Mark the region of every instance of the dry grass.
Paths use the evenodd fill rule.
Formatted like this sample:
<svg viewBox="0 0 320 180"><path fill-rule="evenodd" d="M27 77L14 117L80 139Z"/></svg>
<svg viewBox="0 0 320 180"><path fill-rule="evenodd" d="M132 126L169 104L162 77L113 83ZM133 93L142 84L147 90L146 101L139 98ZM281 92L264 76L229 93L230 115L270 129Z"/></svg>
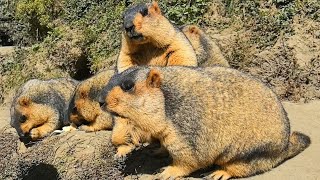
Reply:
<svg viewBox="0 0 320 180"><path fill-rule="evenodd" d="M319 65L320 59L320 31L319 27L320 23L309 14L303 12L310 12L305 9L317 9L316 5L300 4L296 2L288 2L286 6L279 5L273 1L257 3L252 1L234 1L230 0L228 6L224 6L225 4L216 2L210 7L208 12L205 16L207 20L207 31L218 43L222 47L221 49L232 67L239 70L253 75L260 79L273 89L278 96L283 100L308 102L307 101L320 98L320 69Z"/></svg>

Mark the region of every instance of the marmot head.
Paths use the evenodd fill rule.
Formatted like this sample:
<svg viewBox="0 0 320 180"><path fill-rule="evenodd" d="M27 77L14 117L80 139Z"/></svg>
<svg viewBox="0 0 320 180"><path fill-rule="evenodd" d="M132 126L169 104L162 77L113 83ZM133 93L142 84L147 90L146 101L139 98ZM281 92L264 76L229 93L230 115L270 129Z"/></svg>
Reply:
<svg viewBox="0 0 320 180"><path fill-rule="evenodd" d="M73 97L70 103L69 102L68 115L69 121L73 123L78 126L82 125L86 125L93 121L95 121L96 117L98 116L100 111L100 107L99 103L90 97L89 95L91 87L89 84L84 81L84 83L80 83L76 89Z"/></svg>
<svg viewBox="0 0 320 180"><path fill-rule="evenodd" d="M130 39L133 43L142 44L150 42L155 35L164 28L169 29L166 27L161 27L166 25L162 24L163 20L166 20L166 18L162 16L161 11L157 2L151 2L153 3L148 3L138 4L130 7L125 11L123 16L124 20L123 24L124 34L127 38L128 39Z"/></svg>
<svg viewBox="0 0 320 180"><path fill-rule="evenodd" d="M69 103L67 110L67 116L69 121L78 126L83 125L87 125L95 121L101 113L103 113L100 107L98 99L100 93L102 89L109 80L114 73L114 70L105 70L98 73L90 78L79 83L75 89L72 97Z"/></svg>
<svg viewBox="0 0 320 180"><path fill-rule="evenodd" d="M144 67L136 67L127 70L120 74L114 76L109 83L104 89L101 94L99 99L101 103L106 103L102 108L116 114L118 116L130 119L143 119L142 116L150 117L150 116L155 118L150 119L150 123L158 117L163 116L164 112L164 98L161 88L161 74L159 70L153 68L151 69ZM147 122L140 122L143 123L149 123Z"/></svg>
<svg viewBox="0 0 320 180"><path fill-rule="evenodd" d="M15 128L17 132L21 139L25 142L32 140L36 140L40 137L33 136L32 138L30 135L30 131L34 128L40 127L41 126L47 123L49 118L56 117L58 121L59 116L58 113L49 105L39 102L26 95L25 95L18 97L12 105L11 110L11 120L10 125Z"/></svg>
<svg viewBox="0 0 320 180"><path fill-rule="evenodd" d="M194 25L184 25L186 26L181 26L180 28L182 32L186 35L190 36L194 35L192 36L198 37L202 35L203 33L202 31L198 26Z"/></svg>
<svg viewBox="0 0 320 180"><path fill-rule="evenodd" d="M195 42L199 44L200 44L200 37L201 37L203 33L201 29L195 25L188 25L180 27L181 30L190 41L191 43Z"/></svg>
<svg viewBox="0 0 320 180"><path fill-rule="evenodd" d="M203 36L204 36L204 33L198 26L194 25L186 25L188 26L184 26L180 27L181 30L189 40L196 52L197 51L201 48L201 46L206 44L206 42ZM195 53L200 53L198 52L197 52Z"/></svg>

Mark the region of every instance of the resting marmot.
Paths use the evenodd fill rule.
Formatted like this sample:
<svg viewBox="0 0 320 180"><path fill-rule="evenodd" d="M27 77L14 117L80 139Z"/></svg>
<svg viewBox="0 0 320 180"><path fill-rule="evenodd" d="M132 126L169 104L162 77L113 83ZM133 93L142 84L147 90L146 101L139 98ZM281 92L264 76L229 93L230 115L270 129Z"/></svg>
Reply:
<svg viewBox="0 0 320 180"><path fill-rule="evenodd" d="M107 109L121 117L129 119L132 124L151 134L155 138L160 140L161 144L167 149L173 160L172 165L166 167L164 171L157 176L161 179L166 179L186 176L195 171L213 164L219 165L220 169L211 173L209 177L215 179L228 179L232 177L245 177L267 171L299 153L309 146L310 140L308 136L298 132L290 133L290 124L286 113L276 95L267 87L263 83L236 70L222 67L198 68L172 66L170 67L136 67L117 76L116 80L106 86L107 91L99 99L105 99Z"/></svg>

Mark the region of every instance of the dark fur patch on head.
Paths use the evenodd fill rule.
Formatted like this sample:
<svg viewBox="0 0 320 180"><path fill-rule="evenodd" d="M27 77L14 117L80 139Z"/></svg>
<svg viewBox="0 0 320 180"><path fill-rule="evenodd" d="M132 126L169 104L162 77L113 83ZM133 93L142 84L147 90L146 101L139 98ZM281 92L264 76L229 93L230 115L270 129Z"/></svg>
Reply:
<svg viewBox="0 0 320 180"><path fill-rule="evenodd" d="M131 6L124 12L123 17L126 20L132 20L133 22L134 17L137 13L141 13L143 15L147 15L148 8L146 3L138 3L140 4L136 4Z"/></svg>
<svg viewBox="0 0 320 180"><path fill-rule="evenodd" d="M90 99L95 101L98 100L98 97L102 90L101 88L95 87L91 87L89 91L89 97Z"/></svg>
<svg viewBox="0 0 320 180"><path fill-rule="evenodd" d="M69 84L73 84L71 85L75 86L80 82L76 80L71 78L55 78L57 79L52 79L52 81L58 81L66 86L68 86ZM51 81L50 79L49 83Z"/></svg>
<svg viewBox="0 0 320 180"><path fill-rule="evenodd" d="M136 14L139 13L143 16L146 16L148 13L148 8L146 4L145 3L141 3L130 7L124 12L123 17L123 27L127 34L130 38L141 38L142 35L136 32L133 24Z"/></svg>
<svg viewBox="0 0 320 180"><path fill-rule="evenodd" d="M64 112L64 108L66 105L66 100L61 94L56 91L52 89L50 91L45 93L41 93L36 96L32 97L33 102L40 104L44 104L48 105L57 110L58 113L59 111L59 121L62 122L63 122L64 117L63 112Z"/></svg>
<svg viewBox="0 0 320 180"><path fill-rule="evenodd" d="M99 97L99 103L105 103L105 97L107 96L108 92L110 92L113 88L117 86L121 86L122 83L126 81L131 81L129 82L135 83L136 81L136 76L138 72L139 68L131 68L119 74L114 74L116 75L112 76L108 83L102 90Z"/></svg>

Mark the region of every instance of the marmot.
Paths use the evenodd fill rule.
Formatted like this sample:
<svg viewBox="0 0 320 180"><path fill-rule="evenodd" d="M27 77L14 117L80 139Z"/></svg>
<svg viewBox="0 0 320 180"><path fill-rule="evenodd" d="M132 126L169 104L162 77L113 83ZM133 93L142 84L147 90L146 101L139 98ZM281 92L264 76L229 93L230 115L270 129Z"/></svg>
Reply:
<svg viewBox="0 0 320 180"><path fill-rule="evenodd" d="M108 82L113 75L115 70L105 70L98 73L90 78L79 83L77 87L69 104L68 112L67 112L69 120L74 125L79 127L79 129L87 132L91 132L95 131L102 130L112 129L113 123L112 116L107 112L101 110L98 99L100 93L102 89Z"/></svg>
<svg viewBox="0 0 320 180"><path fill-rule="evenodd" d="M115 156L117 158L122 158L127 157L125 156L134 150L134 149L139 147L142 145L148 144L154 141L154 140L151 136L151 134L144 131L137 127L132 125L128 119L119 117L115 115L112 116L113 119L112 136L111 140L114 145L117 146L117 152ZM101 85L105 87L107 83L108 84L117 83L119 74L114 74L108 82ZM109 90L110 89L104 88L100 92L99 96L101 94L106 94ZM127 72L122 73L122 75L126 73L130 72L130 70L125 71ZM100 103L101 107L104 103ZM109 112L104 112L107 113Z"/></svg>
<svg viewBox="0 0 320 180"><path fill-rule="evenodd" d="M191 66L197 66L197 62L196 55L191 44L182 32L176 27L166 18L162 14L157 2L150 3L138 4L127 9L124 13L124 19L121 48L117 62L117 69L119 73L133 66L149 65L166 66L178 65Z"/></svg>
<svg viewBox="0 0 320 180"><path fill-rule="evenodd" d="M35 79L30 80L21 86L16 93L12 102L11 109L11 126L15 128L18 134L23 140L27 141L32 140L36 140L44 137L48 135L55 130L62 128L62 126L68 125L69 123L66 119L65 115L65 111L68 107L68 103L72 96L72 94L78 82L72 79L64 78L60 78L58 79L53 79L46 81Z"/></svg>
<svg viewBox="0 0 320 180"><path fill-rule="evenodd" d="M211 40L209 36L205 34L205 32L195 25L189 25L185 26L179 27L186 36L192 45L196 53L199 67L204 67L209 66L218 65L226 67L229 67L229 64L227 60L226 60L217 44L212 40Z"/></svg>
<svg viewBox="0 0 320 180"><path fill-rule="evenodd" d="M193 68L187 67L171 66L169 67L136 67L117 76L117 80L106 86L106 94L101 94L100 101L104 99L108 110L120 117L129 119L133 125L141 129L160 141L163 146L167 149L173 160L173 164L167 167L162 173L158 174L158 178L163 179L175 178L188 175L197 170L215 164L221 168L209 174L209 178L218 179L227 179L235 177L245 177L270 170L285 160L295 156L310 145L310 137L296 131L290 134L290 124L286 113L276 95L269 88L259 81L236 70L223 67Z"/></svg>

